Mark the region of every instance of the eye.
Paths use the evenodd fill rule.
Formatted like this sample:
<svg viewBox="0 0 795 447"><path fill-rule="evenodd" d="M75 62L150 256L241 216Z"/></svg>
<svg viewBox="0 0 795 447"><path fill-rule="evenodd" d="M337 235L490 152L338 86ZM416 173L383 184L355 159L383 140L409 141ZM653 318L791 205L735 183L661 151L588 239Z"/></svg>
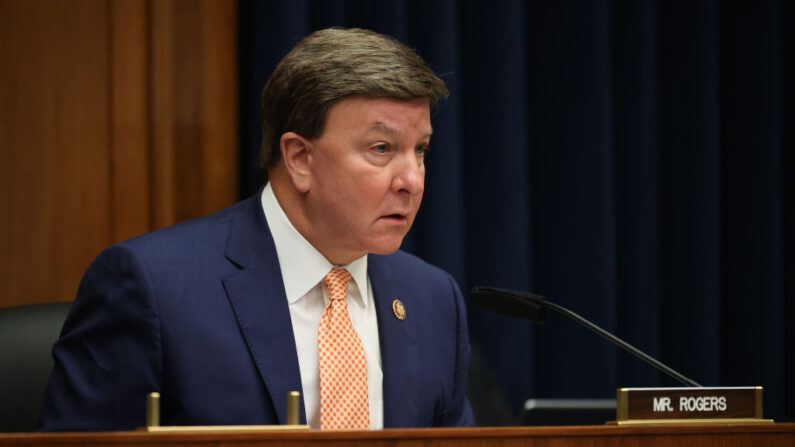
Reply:
<svg viewBox="0 0 795 447"><path fill-rule="evenodd" d="M377 145L372 148L376 153L383 154L387 153L389 151L389 147L387 144L383 143Z"/></svg>
<svg viewBox="0 0 795 447"><path fill-rule="evenodd" d="M418 145L415 149L415 153L416 153L418 157L425 157L430 149L430 146L427 144L420 144L422 145Z"/></svg>

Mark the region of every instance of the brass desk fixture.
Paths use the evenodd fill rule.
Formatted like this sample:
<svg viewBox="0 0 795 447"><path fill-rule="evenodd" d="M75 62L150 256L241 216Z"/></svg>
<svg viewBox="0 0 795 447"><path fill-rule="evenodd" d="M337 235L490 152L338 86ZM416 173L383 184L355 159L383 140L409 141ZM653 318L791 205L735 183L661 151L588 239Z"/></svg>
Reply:
<svg viewBox="0 0 795 447"><path fill-rule="evenodd" d="M228 432L271 431L294 431L309 430L309 425L300 425L300 393L296 391L290 391L287 396L287 421L286 425L225 425L203 426L160 426L160 394L156 392L149 393L146 398L146 426L137 430L149 432Z"/></svg>

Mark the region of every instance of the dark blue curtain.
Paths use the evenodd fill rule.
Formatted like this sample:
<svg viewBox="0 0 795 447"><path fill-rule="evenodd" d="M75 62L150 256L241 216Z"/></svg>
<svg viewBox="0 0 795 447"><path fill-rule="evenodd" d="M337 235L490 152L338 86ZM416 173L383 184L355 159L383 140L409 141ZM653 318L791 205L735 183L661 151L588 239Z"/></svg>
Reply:
<svg viewBox="0 0 795 447"><path fill-rule="evenodd" d="M707 1L415 1L240 1L241 197L253 194L260 182L256 161L260 144L259 93L278 60L310 31L331 26L364 27L392 35L417 50L448 85L452 97L435 111L433 150L428 158L425 202L404 248L453 273L465 291L477 284L537 292L587 317L702 384L715 386L764 385L766 418L795 419L794 346L795 255L794 102L793 5L787 1L729 2ZM470 307L473 359L471 395L480 424L514 423L526 398L607 398L620 386L669 386L677 383L557 314L538 327Z"/></svg>

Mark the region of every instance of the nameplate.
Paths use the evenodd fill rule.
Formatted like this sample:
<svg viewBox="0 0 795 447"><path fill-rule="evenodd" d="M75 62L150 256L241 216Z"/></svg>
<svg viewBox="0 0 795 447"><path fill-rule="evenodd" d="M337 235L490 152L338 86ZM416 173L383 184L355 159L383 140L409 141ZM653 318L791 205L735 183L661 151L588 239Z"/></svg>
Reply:
<svg viewBox="0 0 795 447"><path fill-rule="evenodd" d="M762 400L763 387L689 387L687 388L622 388L617 390L617 425L626 425L717 423L770 423L774 421L763 419Z"/></svg>

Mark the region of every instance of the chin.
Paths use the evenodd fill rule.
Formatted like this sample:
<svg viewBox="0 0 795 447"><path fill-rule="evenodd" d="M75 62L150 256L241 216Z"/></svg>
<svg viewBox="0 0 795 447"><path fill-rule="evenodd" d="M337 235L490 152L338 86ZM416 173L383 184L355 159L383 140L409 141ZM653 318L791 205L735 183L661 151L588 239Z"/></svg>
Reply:
<svg viewBox="0 0 795 447"><path fill-rule="evenodd" d="M380 255L388 255L393 253L400 249L402 242L403 238L402 237L396 240L392 239L379 241L369 245L367 252Z"/></svg>

